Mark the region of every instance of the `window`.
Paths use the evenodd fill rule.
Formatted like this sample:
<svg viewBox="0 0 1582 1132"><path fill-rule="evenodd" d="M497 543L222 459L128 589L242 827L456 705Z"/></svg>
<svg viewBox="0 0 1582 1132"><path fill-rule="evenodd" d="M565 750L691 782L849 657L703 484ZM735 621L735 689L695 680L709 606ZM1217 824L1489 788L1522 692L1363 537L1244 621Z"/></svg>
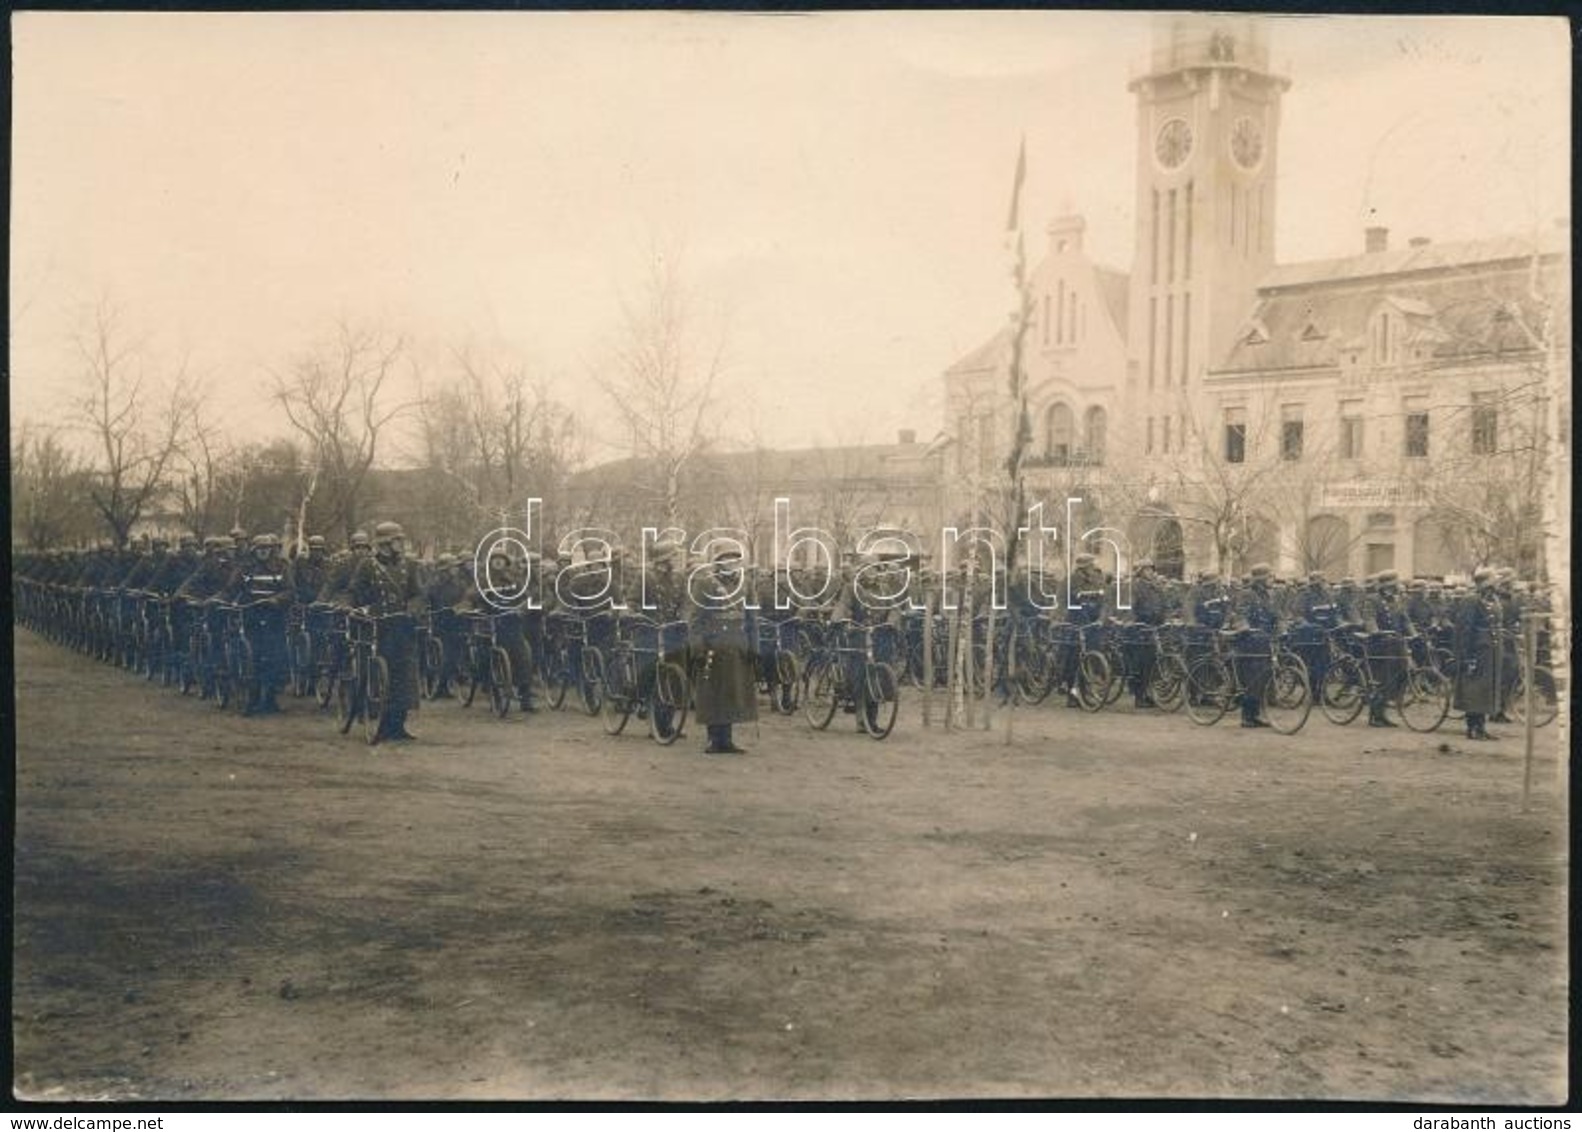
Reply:
<svg viewBox="0 0 1582 1132"><path fill-rule="evenodd" d="M1149 334L1148 357L1148 383L1150 388L1154 387L1156 371L1158 308L1157 298L1150 297L1149 302Z"/></svg>
<svg viewBox="0 0 1582 1132"><path fill-rule="evenodd" d="M1154 448L1154 419L1151 415L1147 420L1145 447L1145 454L1152 455Z"/></svg>
<svg viewBox="0 0 1582 1132"><path fill-rule="evenodd" d="M1191 294L1190 290L1182 295L1182 327L1181 368L1180 381L1182 385L1186 385L1189 374L1189 350L1191 330Z"/></svg>
<svg viewBox="0 0 1582 1132"><path fill-rule="evenodd" d="M1429 453L1429 415L1425 397L1412 397L1405 401L1404 456L1411 458L1426 458Z"/></svg>
<svg viewBox="0 0 1582 1132"><path fill-rule="evenodd" d="M1050 342L1051 327L1050 298L1046 293L1043 297L1043 331L1042 335L1043 341L1043 345L1048 346Z"/></svg>
<svg viewBox="0 0 1582 1132"><path fill-rule="evenodd" d="M1056 303L1056 313L1055 340L1057 344L1062 344L1065 339L1064 321L1065 309L1065 284L1062 279L1058 284Z"/></svg>
<svg viewBox="0 0 1582 1132"><path fill-rule="evenodd" d="M1192 268L1193 215L1194 186L1193 182L1189 181L1186 186L1185 195L1185 223L1184 264L1183 279L1191 280Z"/></svg>
<svg viewBox="0 0 1582 1132"><path fill-rule="evenodd" d="M1474 393L1472 397L1471 443L1473 455L1494 455L1498 448L1498 411L1496 393Z"/></svg>
<svg viewBox="0 0 1582 1132"><path fill-rule="evenodd" d="M1366 518L1366 525L1369 530L1393 529L1396 523L1394 512L1370 512Z"/></svg>
<svg viewBox="0 0 1582 1132"><path fill-rule="evenodd" d="M1246 427L1245 410L1240 408L1227 408L1225 412L1224 441L1224 457L1227 463L1239 464L1245 462L1246 448Z"/></svg>
<svg viewBox="0 0 1582 1132"><path fill-rule="evenodd" d="M1062 464L1070 458L1072 448L1074 427L1072 410L1063 403L1056 403L1049 408L1046 415L1047 438L1046 455L1051 461Z"/></svg>
<svg viewBox="0 0 1582 1132"><path fill-rule="evenodd" d="M1168 221L1167 280L1173 283L1176 277L1177 205L1177 191L1173 189L1168 192Z"/></svg>
<svg viewBox="0 0 1582 1132"><path fill-rule="evenodd" d="M1152 236L1151 247L1151 282L1157 284L1159 280L1159 246L1160 224L1160 195L1158 190L1153 190L1152 197L1151 232Z"/></svg>
<svg viewBox="0 0 1582 1132"><path fill-rule="evenodd" d="M1304 431L1303 408L1300 404L1282 406L1281 447L1281 458L1287 461L1296 461L1301 459L1303 452Z"/></svg>
<svg viewBox="0 0 1582 1132"><path fill-rule="evenodd" d="M1363 456L1363 421L1361 401L1342 402L1339 432L1339 454L1342 459L1355 460Z"/></svg>
<svg viewBox="0 0 1582 1132"><path fill-rule="evenodd" d="M984 413L979 420L979 473L986 476L993 472L996 462L994 447L995 428L992 414Z"/></svg>
<svg viewBox="0 0 1582 1132"><path fill-rule="evenodd" d="M1074 344L1078 339L1077 330L1078 321L1077 306L1077 296L1074 288L1068 297L1069 303L1069 316L1068 320L1069 330L1069 341Z"/></svg>
<svg viewBox="0 0 1582 1132"><path fill-rule="evenodd" d="M1172 368L1175 317L1174 295L1166 295L1164 338L1164 358L1163 363L1164 385L1169 386Z"/></svg>
<svg viewBox="0 0 1582 1132"><path fill-rule="evenodd" d="M1171 449L1171 418L1167 415L1162 418L1162 449L1164 453L1169 453Z"/></svg>

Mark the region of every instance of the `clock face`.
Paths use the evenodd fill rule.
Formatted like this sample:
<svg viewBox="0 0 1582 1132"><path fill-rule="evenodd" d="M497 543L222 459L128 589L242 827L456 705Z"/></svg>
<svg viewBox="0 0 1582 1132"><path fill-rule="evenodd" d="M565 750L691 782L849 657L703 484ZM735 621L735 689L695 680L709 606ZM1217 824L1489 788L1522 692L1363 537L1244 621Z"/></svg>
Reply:
<svg viewBox="0 0 1582 1132"><path fill-rule="evenodd" d="M1193 136L1191 128L1185 120L1178 118L1172 118L1164 123L1160 129L1156 138L1156 156L1161 165L1168 169L1175 169L1182 165L1190 154L1192 148Z"/></svg>
<svg viewBox="0 0 1582 1132"><path fill-rule="evenodd" d="M1241 168L1250 170L1258 167L1263 155L1263 137L1259 125L1250 117L1239 117L1234 124L1230 136L1230 151L1234 160Z"/></svg>

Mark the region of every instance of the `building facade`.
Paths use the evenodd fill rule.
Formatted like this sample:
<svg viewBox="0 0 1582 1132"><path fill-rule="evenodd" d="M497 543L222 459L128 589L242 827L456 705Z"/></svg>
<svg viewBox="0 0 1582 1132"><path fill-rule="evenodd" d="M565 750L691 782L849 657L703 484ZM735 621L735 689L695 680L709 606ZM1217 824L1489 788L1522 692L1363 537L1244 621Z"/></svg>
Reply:
<svg viewBox="0 0 1582 1132"><path fill-rule="evenodd" d="M1256 16L1195 14L1161 17L1145 69L1128 84L1137 110L1134 249L1128 274L1092 262L1083 251L1081 217L1062 217L1050 226L1050 248L1031 274L1033 318L1024 355L1035 442L1026 491L1035 499L1080 493L1089 507L1084 523L1121 530L1134 554L1152 556L1167 573L1242 572L1259 560L1288 572L1462 574L1487 561L1511 564L1530 576L1557 569L1552 543L1569 533L1569 226L1440 246L1420 237L1394 248L1382 227L1364 232L1358 256L1280 265L1275 252L1280 125L1291 80L1271 70L1265 22ZM1004 460L1015 416L1009 400L1010 331L1006 329L945 371L950 482L946 513L985 512L981 500L1003 494Z"/></svg>

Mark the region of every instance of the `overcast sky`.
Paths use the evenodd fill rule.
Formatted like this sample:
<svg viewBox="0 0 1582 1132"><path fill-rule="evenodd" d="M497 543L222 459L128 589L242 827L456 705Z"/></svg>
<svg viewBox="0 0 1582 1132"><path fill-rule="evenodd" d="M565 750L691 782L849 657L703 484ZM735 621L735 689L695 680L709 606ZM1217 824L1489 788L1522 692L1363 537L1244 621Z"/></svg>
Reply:
<svg viewBox="0 0 1582 1132"><path fill-rule="evenodd" d="M723 339L732 433L778 445L889 440L897 428L938 429L940 372L1000 326L1011 304L1000 241L1019 136L1027 135L1026 218L1037 249L1045 222L1067 209L1086 214L1094 258L1125 270L1131 263L1135 106L1125 84L1149 51L1151 17L1141 14L953 13L774 15L408 13L230 14L30 14L13 15L12 415L55 418L74 365L68 338L84 304L109 293L162 356L184 355L217 386L233 432L260 437L281 432L260 392L265 376L341 316L376 321L420 341L432 366L447 346L468 339L520 355L598 430L609 418L588 382L616 336L622 299L640 295L646 257L655 246L680 250L702 336ZM1282 112L1277 248L1282 262L1356 252L1367 223L1441 240L1531 230L1569 212L1570 77L1567 26L1560 19L1324 17L1275 19L1270 54L1292 81Z"/></svg>

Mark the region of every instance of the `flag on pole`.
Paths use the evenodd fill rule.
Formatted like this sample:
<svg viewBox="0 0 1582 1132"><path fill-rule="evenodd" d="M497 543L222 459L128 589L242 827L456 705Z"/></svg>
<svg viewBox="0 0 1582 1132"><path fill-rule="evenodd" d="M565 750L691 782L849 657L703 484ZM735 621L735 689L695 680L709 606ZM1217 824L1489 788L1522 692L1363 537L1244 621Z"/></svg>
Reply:
<svg viewBox="0 0 1582 1132"><path fill-rule="evenodd" d="M1008 218L1006 228L1008 232L1017 229L1019 217L1019 202L1020 194L1026 175L1026 165L1025 134L1021 140L1015 174Z"/></svg>

